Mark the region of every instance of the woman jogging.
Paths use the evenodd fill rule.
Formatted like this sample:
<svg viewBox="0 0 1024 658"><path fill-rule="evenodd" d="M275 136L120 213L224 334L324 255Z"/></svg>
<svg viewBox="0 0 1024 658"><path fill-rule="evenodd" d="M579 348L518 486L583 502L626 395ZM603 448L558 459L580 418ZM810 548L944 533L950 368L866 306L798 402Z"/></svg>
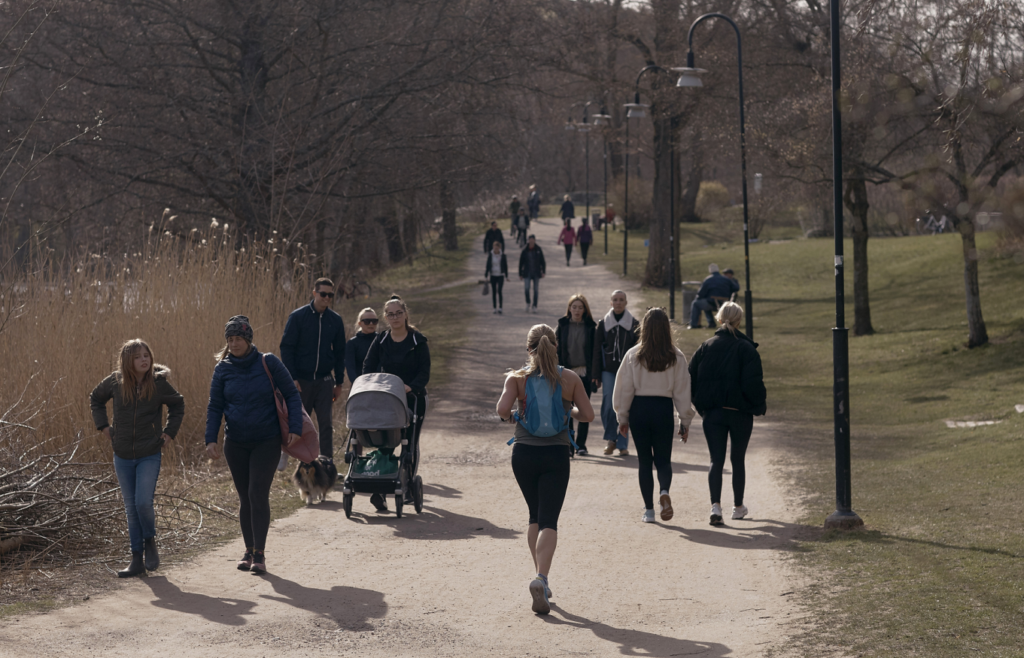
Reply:
<svg viewBox="0 0 1024 658"><path fill-rule="evenodd" d="M691 402L691 385L685 357L673 344L669 319L663 308L648 309L640 325L638 344L627 351L616 375L613 398L620 434L625 435L631 428L639 463L639 483L645 506L642 522L655 522L652 464L657 470L660 489L659 510L662 521L672 520L673 512L669 491L672 479L671 453L675 418L673 403L679 418L679 436L684 443L688 438L688 428L694 414Z"/></svg>
<svg viewBox="0 0 1024 658"><path fill-rule="evenodd" d="M564 245L566 257L566 262L567 268L570 264L573 247L576 241L576 236L575 231L572 227L571 220L566 220L558 239L558 244Z"/></svg>
<svg viewBox="0 0 1024 658"><path fill-rule="evenodd" d="M563 221L570 220L575 217L575 209L569 194L564 195L564 200L560 208L560 216Z"/></svg>
<svg viewBox="0 0 1024 658"><path fill-rule="evenodd" d="M420 450L419 439L428 400L426 386L430 377L430 355L426 337L410 324L408 307L399 295L394 295L384 304L384 313L388 328L380 333L371 345L364 362L363 373L384 372L399 376L405 385L409 409L416 409L415 426L411 443L408 447L412 456L412 470L409 480L417 474ZM386 498L375 493L370 500L379 511L386 511ZM407 488L404 503L413 504L411 488ZM380 449L387 454L394 449Z"/></svg>
<svg viewBox="0 0 1024 658"><path fill-rule="evenodd" d="M719 327L715 334L699 347L690 362L689 369L694 391L693 402L703 419L702 423L711 458L711 464L708 479L712 505L709 522L714 526L723 525L721 503L722 476L728 437L732 442L730 457L732 468L732 483L734 495L733 519L742 519L750 512L743 503L745 484L745 454L752 431L753 417L766 413L766 391L763 381L763 372L757 345L738 330L744 314L742 307L732 302L724 302L716 316Z"/></svg>
<svg viewBox="0 0 1024 658"><path fill-rule="evenodd" d="M502 250L503 245L495 241L488 255L485 267L485 277L489 280L492 296L493 313L502 315L503 299L503 284L508 278L508 268L507 259Z"/></svg>
<svg viewBox="0 0 1024 658"><path fill-rule="evenodd" d="M345 351L345 368L351 384L359 376L363 374L362 367L370 347L376 337L379 320L373 308L367 307L360 311L356 325L356 333L346 342Z"/></svg>
<svg viewBox="0 0 1024 658"><path fill-rule="evenodd" d="M557 335L557 344L558 364L571 370L581 377L588 400L592 391L591 386L592 373L591 369L594 338L597 325L592 316L588 301L582 294L576 294L569 298L566 315L558 320ZM589 431L589 422L580 422L575 437L579 456L589 455L586 445Z"/></svg>
<svg viewBox="0 0 1024 658"><path fill-rule="evenodd" d="M529 433L525 424L536 425L542 409L552 412L560 405L565 414L580 422L590 422L595 414L578 374L557 365L557 349L555 331L545 324L533 325L527 337L528 362L522 369L510 373L506 379L503 392L497 404L497 413L503 421L516 422L515 439L512 455L512 469L529 509L529 522L527 538L537 575L530 583L529 590L533 600L532 611L541 614L549 614L552 595L548 583L548 576L557 543L557 522L565 496L570 474L570 438L567 428L552 436L539 436ZM513 406L518 401L518 423L512 414Z"/></svg>
<svg viewBox="0 0 1024 658"><path fill-rule="evenodd" d="M579 246L584 267L587 265L587 257L589 249L593 241L593 234L587 218L583 218L581 225L576 234L576 242Z"/></svg>
<svg viewBox="0 0 1024 658"><path fill-rule="evenodd" d="M171 370L155 362L149 346L140 338L126 341L120 350L118 369L99 383L90 395L90 407L96 427L112 443L114 466L125 506L132 558L128 567L118 572L118 577L125 578L156 570L159 566L155 526L154 495L161 464L161 450L173 440L181 424L184 413L184 399L168 381ZM113 399L113 423L107 417L106 404ZM167 423L161 429L163 405L168 409Z"/></svg>
<svg viewBox="0 0 1024 658"><path fill-rule="evenodd" d="M271 517L269 494L281 452L281 433L274 393L275 387L282 393L287 403L289 423L289 445L301 438L303 411L300 395L287 368L275 355L260 353L253 343L253 329L247 317L239 315L229 319L224 330L226 346L214 357L218 360L211 383L205 437L207 455L212 459L220 459L221 450L217 441L222 417L225 421L223 455L229 468L239 499L239 519L246 550L236 568L258 574L266 573L265 546Z"/></svg>

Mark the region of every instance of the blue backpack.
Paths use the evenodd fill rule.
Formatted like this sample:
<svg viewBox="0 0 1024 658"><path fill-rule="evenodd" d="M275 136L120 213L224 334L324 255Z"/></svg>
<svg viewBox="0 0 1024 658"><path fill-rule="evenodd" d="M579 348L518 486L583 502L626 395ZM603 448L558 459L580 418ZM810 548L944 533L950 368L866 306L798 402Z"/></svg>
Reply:
<svg viewBox="0 0 1024 658"><path fill-rule="evenodd" d="M570 415L565 410L562 403L562 390L560 378L563 368L558 366L559 380L553 388L538 371L527 377L525 385L526 405L524 416L515 411L514 418L532 435L538 437L549 437L554 436L570 428ZM574 432L570 429L570 441L574 448L578 449L573 439ZM508 442L509 446L514 442L514 438Z"/></svg>

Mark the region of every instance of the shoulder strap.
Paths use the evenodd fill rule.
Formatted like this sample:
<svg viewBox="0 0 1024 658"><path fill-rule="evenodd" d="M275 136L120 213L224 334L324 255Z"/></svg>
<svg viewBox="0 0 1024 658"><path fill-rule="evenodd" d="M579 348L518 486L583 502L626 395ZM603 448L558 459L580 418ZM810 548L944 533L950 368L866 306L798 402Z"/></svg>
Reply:
<svg viewBox="0 0 1024 658"><path fill-rule="evenodd" d="M261 362L266 373L271 382L272 387L275 391L277 390L276 383L273 378L270 372L266 362L266 353L261 354Z"/></svg>

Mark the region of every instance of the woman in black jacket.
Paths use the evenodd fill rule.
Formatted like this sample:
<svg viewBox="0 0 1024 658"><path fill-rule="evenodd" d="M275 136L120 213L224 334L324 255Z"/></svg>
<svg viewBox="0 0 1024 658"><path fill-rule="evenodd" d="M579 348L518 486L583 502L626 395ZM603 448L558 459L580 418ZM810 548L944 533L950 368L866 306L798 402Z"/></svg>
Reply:
<svg viewBox="0 0 1024 658"><path fill-rule="evenodd" d="M114 453L114 464L126 511L132 557L130 565L117 573L119 577L131 577L159 568L159 559L155 537L156 531L153 501L161 463L161 450L173 440L180 426L184 413L184 399L168 381L170 370L155 362L149 346L139 338L125 342L120 351L119 368L99 383L90 396L90 405L96 428L111 441ZM113 423L107 417L106 404L113 399ZM165 404L168 409L167 424L162 427L162 408Z"/></svg>
<svg viewBox="0 0 1024 658"><path fill-rule="evenodd" d="M508 269L507 258L503 251L503 244L495 241L488 255L485 267L485 278L489 279L492 295L493 314L502 314L503 300L503 284L508 278Z"/></svg>
<svg viewBox="0 0 1024 658"><path fill-rule="evenodd" d="M368 307L360 311L356 325L356 330L352 338L347 341L345 348L345 368L351 384L358 377L363 374L362 368L367 354L371 345L376 338L379 321L375 312L372 308Z"/></svg>
<svg viewBox="0 0 1024 658"><path fill-rule="evenodd" d="M722 525L721 495L723 470L728 437L732 439L730 458L733 471L732 481L734 494L733 519L742 519L750 512L743 502L745 482L745 454L752 431L753 416L766 413L766 391L763 381L763 372L757 345L738 330L743 317L743 309L735 303L725 302L716 315L719 327L714 336L700 346L689 363L694 406L701 415L703 428L711 456L711 466L708 477L712 506L710 518L711 525Z"/></svg>
<svg viewBox="0 0 1024 658"><path fill-rule="evenodd" d="M416 408L412 443L408 447L413 457L412 471L410 478L416 475L419 459L419 438L426 409L427 399L426 386L430 377L430 356L426 338L410 324L408 307L398 295L393 295L383 306L388 329L379 333L371 345L363 365L363 373L384 372L398 375L404 383L410 409ZM384 499L375 494L371 500L378 509L382 509ZM412 504L411 490L407 490L405 503Z"/></svg>
<svg viewBox="0 0 1024 658"><path fill-rule="evenodd" d="M569 195L568 194L564 196L564 200L560 210L560 215L563 222L568 219L575 219L575 210L574 206Z"/></svg>
<svg viewBox="0 0 1024 658"><path fill-rule="evenodd" d="M577 293L569 298L566 315L558 320L557 335L557 348L558 364L573 371L582 378L585 392L589 399L591 392L591 367L596 324L592 316L588 301L583 295ZM589 430L589 423L580 422L575 440L579 449L578 454L582 456L589 454L586 446ZM570 420L570 431L574 428Z"/></svg>

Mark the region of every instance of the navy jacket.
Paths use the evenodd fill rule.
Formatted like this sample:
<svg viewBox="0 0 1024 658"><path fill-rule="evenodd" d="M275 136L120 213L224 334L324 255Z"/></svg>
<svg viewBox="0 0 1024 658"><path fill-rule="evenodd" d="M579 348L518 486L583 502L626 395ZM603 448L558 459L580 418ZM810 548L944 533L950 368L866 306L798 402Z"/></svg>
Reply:
<svg viewBox="0 0 1024 658"><path fill-rule="evenodd" d="M363 365L366 356L372 343L378 334L374 333L367 334L359 331L346 343L345 350L345 368L351 383L363 373Z"/></svg>
<svg viewBox="0 0 1024 658"><path fill-rule="evenodd" d="M706 299L710 297L716 297L729 298L734 292L738 292L740 288L739 282L724 276L720 272L715 272L704 279L697 295L698 299Z"/></svg>
<svg viewBox="0 0 1024 658"><path fill-rule="evenodd" d="M546 264L542 249L539 245L535 245L532 250L528 246L522 250L519 265L519 276L524 279L531 278L539 278L546 273Z"/></svg>
<svg viewBox="0 0 1024 658"><path fill-rule="evenodd" d="M323 378L335 371L335 382L340 385L344 378L345 328L341 316L329 308L322 313L318 313L311 303L292 312L289 317L280 343L281 359L294 380L313 380Z"/></svg>
<svg viewBox="0 0 1024 658"><path fill-rule="evenodd" d="M406 339L397 344L392 338L390 330L378 334L371 346L364 363L363 373L382 372L398 375L407 386L417 395L423 395L430 376L430 356L426 337L414 330L408 332Z"/></svg>
<svg viewBox="0 0 1024 658"><path fill-rule="evenodd" d="M261 354L254 346L248 355L239 359L229 354L227 358L216 365L211 383L205 438L206 443L217 442L222 416L226 419L225 438L234 442L254 443L274 439L281 440L281 432L272 385L261 362ZM274 384L282 393L287 403L289 418L289 432L296 434L302 434L302 405L300 395L294 384L290 373L274 354L266 354L266 364L274 380Z"/></svg>

